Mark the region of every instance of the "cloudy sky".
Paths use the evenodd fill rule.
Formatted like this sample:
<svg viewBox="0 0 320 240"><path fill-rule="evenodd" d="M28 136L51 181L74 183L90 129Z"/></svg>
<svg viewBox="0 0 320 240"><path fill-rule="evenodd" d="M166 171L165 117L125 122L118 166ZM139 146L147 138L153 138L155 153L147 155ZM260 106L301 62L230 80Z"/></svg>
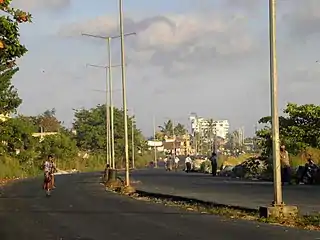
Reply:
<svg viewBox="0 0 320 240"><path fill-rule="evenodd" d="M138 126L147 134L152 133L152 115L156 116L157 125L161 124L169 117L186 124L190 112L195 112L199 115L217 119L228 119L233 129L244 125L247 133L253 132L254 125L261 116L270 115L268 48L268 0L201 0L197 1L185 0L124 0L125 14L125 32L135 31L137 36L126 37L126 44L128 99L128 107L134 111L137 117ZM13 0L15 5L31 11L34 16L34 23L22 27L22 40L30 52L19 62L21 69L14 79L14 83L24 101L19 111L25 114L38 114L53 107L57 109L57 116L70 126L73 118L73 108L92 107L105 101L105 84L104 69L86 68L86 64L107 65L106 43L102 40L82 37L81 32L104 35L113 35L118 33L118 0ZM319 38L320 34L320 0L279 0L277 5L279 89L280 109L288 102L320 104L320 65L316 63L320 56ZM122 107L120 68L113 68L115 106ZM119 64L119 39L112 42L113 50L113 65Z"/></svg>

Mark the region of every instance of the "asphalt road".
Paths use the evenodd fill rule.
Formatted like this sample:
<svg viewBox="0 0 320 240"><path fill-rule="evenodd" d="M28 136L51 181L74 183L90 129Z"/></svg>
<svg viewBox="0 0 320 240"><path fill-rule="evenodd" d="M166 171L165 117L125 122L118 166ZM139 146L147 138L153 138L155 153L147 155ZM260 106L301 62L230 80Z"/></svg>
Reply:
<svg viewBox="0 0 320 240"><path fill-rule="evenodd" d="M209 174L187 173L181 171L177 172L167 172L163 169L147 169L133 172L132 176L136 180L140 180L141 184L136 185L140 190L151 191L157 193L163 193L192 198L224 204L258 209L261 206L270 205L273 200L273 182L249 181L245 181L229 178L213 177ZM301 212L305 214L312 213L320 213L320 206L319 202L320 196L320 186L300 185L285 186L283 188L283 196L284 202L288 205L294 205L298 206Z"/></svg>
<svg viewBox="0 0 320 240"><path fill-rule="evenodd" d="M304 240L320 238L319 232L311 232L243 221L228 220L220 217L195 213L188 213L178 209L136 200L111 193L105 191L99 183L99 176L95 174L79 174L58 176L56 180L57 188L50 198L46 198L44 193L40 188L41 180L33 180L21 181L5 188L0 196L0 240L7 240L59 240L103 240L107 239L130 240L161 240L165 239L186 240L207 240L213 238L221 240L229 240L250 238L264 240L277 239L290 240L299 239Z"/></svg>

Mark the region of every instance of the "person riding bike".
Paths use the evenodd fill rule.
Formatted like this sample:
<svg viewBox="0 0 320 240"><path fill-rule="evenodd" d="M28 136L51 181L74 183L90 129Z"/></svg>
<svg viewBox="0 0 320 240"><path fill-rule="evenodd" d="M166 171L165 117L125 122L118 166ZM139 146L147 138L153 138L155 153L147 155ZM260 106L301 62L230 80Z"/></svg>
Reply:
<svg viewBox="0 0 320 240"><path fill-rule="evenodd" d="M45 161L43 165L44 175L44 182L43 187L46 191L47 190L51 187L54 188L54 177L53 173L55 172L56 168L53 161L53 156L51 155L49 155L47 160Z"/></svg>

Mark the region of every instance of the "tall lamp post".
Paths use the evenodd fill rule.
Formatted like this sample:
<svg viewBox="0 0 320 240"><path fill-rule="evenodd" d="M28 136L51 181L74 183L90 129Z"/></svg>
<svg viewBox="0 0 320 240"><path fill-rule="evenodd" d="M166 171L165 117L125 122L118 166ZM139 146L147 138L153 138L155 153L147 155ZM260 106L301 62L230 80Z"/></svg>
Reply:
<svg viewBox="0 0 320 240"><path fill-rule="evenodd" d="M106 92L105 90L106 96L106 126L107 144L106 149L107 153L106 156L107 160L106 162L114 169L115 169L114 156L114 136L112 133L112 129L114 128L114 124L112 120L110 125L110 122L113 118L111 112L112 106L111 108L111 97L112 91L110 88L110 83L111 79L107 77L110 76L110 69L114 67L119 67L120 65L109 66L105 66L90 64L85 65L89 67L101 68L106 69Z"/></svg>
<svg viewBox="0 0 320 240"><path fill-rule="evenodd" d="M280 147L279 127L278 104L278 87L277 66L276 43L276 0L269 0L269 31L270 53L270 84L271 106L271 115L272 119L271 126L272 133L273 165L274 199L271 207L260 207L260 216L263 217L288 217L292 218L298 215L298 208L295 206L288 206L283 203L283 199L281 181Z"/></svg>
<svg viewBox="0 0 320 240"><path fill-rule="evenodd" d="M274 187L274 205L279 206L283 204L282 194L281 179L280 151L279 125L278 106L278 85L277 66L276 43L276 0L269 0L269 26L270 48L270 75L271 97L271 105L272 127L272 145L273 153Z"/></svg>
<svg viewBox="0 0 320 240"><path fill-rule="evenodd" d="M110 92L109 97L110 107L111 137L111 166L114 170L115 168L115 158L114 139L114 114L113 95L113 85L112 72L112 68L108 68L109 82L109 86ZM113 36L104 36L82 33L82 36L104 39L107 40L108 54L108 66L111 66L112 59L111 40L113 39L117 39L122 37L121 35ZM129 33L123 34L123 37L126 36L136 35L136 32L133 32Z"/></svg>
<svg viewBox="0 0 320 240"><path fill-rule="evenodd" d="M154 160L155 168L157 168L158 167L157 154L156 137L156 119L154 115L153 118L153 134L154 150Z"/></svg>
<svg viewBox="0 0 320 240"><path fill-rule="evenodd" d="M129 163L129 155L128 136L127 107L127 103L126 82L125 63L125 59L124 38L124 21L123 4L123 0L119 0L119 19L120 31L121 51L121 65L122 72L121 70L122 81L122 85L123 105L124 125L124 134L125 150L126 170L126 175L125 173L126 179L125 184L126 186L130 186L130 181L129 170L130 172Z"/></svg>
<svg viewBox="0 0 320 240"><path fill-rule="evenodd" d="M133 117L132 118L132 127L131 131L132 130L131 134L132 154L132 169L135 169L135 141L134 143L135 139L135 124L134 111L132 110Z"/></svg>

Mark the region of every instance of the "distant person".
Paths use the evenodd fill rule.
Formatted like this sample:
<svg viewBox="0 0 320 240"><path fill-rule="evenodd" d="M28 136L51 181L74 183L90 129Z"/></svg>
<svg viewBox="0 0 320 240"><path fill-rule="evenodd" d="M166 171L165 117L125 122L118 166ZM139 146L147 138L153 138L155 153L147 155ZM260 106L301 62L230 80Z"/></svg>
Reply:
<svg viewBox="0 0 320 240"><path fill-rule="evenodd" d="M56 188L55 183L55 177L54 173L57 172L57 168L55 162L54 163L54 158L51 154L49 157L51 165L51 169L52 181L52 188L54 189Z"/></svg>
<svg viewBox="0 0 320 240"><path fill-rule="evenodd" d="M192 158L191 160L190 155L187 155L186 159L185 160L185 169L187 170L185 170L188 174L191 170L192 164Z"/></svg>
<svg viewBox="0 0 320 240"><path fill-rule="evenodd" d="M174 167L175 171L177 171L179 166L179 163L180 159L176 156L174 156Z"/></svg>
<svg viewBox="0 0 320 240"><path fill-rule="evenodd" d="M212 176L216 176L217 174L217 154L214 152L212 152L212 154L210 158L212 169Z"/></svg>
<svg viewBox="0 0 320 240"><path fill-rule="evenodd" d="M285 145L281 145L280 148L280 155L281 167L282 183L283 185L286 181L289 184L291 184L291 168L289 156L288 152L286 150Z"/></svg>
<svg viewBox="0 0 320 240"><path fill-rule="evenodd" d="M166 156L163 160L165 169L167 170L168 168L168 157Z"/></svg>
<svg viewBox="0 0 320 240"><path fill-rule="evenodd" d="M108 179L108 176L109 172L108 171L110 168L110 164L108 163L107 162L104 170L103 180L105 183Z"/></svg>

